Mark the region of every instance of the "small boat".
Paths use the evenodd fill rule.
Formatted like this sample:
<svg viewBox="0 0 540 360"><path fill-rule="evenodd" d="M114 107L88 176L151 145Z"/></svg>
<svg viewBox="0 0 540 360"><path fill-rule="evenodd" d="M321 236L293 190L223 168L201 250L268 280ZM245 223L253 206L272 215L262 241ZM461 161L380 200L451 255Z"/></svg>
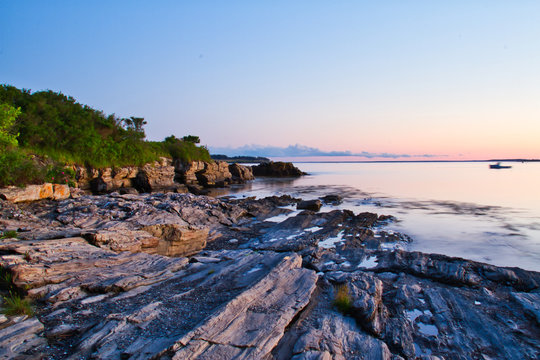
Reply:
<svg viewBox="0 0 540 360"><path fill-rule="evenodd" d="M491 169L508 169L512 167L513 166L505 166L501 165L501 163L499 162L495 164L490 164L489 167Z"/></svg>

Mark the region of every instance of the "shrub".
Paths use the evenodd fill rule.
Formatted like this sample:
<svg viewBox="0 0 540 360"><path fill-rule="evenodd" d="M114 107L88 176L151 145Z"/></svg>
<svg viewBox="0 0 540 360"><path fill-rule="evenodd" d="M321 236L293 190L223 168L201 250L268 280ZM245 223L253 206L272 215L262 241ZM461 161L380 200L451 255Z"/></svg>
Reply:
<svg viewBox="0 0 540 360"><path fill-rule="evenodd" d="M352 299L349 288L346 284L342 284L338 286L335 296L333 304L337 307L338 310L344 314L349 313L352 307L353 300Z"/></svg>
<svg viewBox="0 0 540 360"><path fill-rule="evenodd" d="M0 153L0 187L11 185L21 186L25 184L35 184L42 183L44 179L44 174L22 150L18 149L10 149Z"/></svg>
<svg viewBox="0 0 540 360"><path fill-rule="evenodd" d="M75 186L75 172L72 168L59 165L60 164L55 164L47 166L47 171L45 177L45 181L50 182L56 184L64 184L72 186Z"/></svg>
<svg viewBox="0 0 540 360"><path fill-rule="evenodd" d="M183 161L181 162L201 161L212 162L208 149L204 146L197 146L194 142L190 141L180 140L173 136L169 136L164 140L165 147L169 154L173 159Z"/></svg>
<svg viewBox="0 0 540 360"><path fill-rule="evenodd" d="M158 160L162 156L169 156L187 162L198 160L212 162L207 148L195 145L201 141L198 136L188 135L179 140L172 135L163 142L145 141L144 126L147 122L141 117L120 118L112 114L107 116L103 112L79 103L72 97L48 90L35 92L6 85L0 85L0 187L10 185L23 185L47 181L57 183L70 183L73 175L66 173L65 164L74 164L92 167L96 169L108 167L139 166Z"/></svg>

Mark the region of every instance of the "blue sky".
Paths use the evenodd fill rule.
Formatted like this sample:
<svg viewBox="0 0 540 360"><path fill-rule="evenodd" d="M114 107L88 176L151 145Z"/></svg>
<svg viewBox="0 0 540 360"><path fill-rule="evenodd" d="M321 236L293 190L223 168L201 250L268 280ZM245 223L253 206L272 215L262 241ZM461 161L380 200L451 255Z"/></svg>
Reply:
<svg viewBox="0 0 540 360"><path fill-rule="evenodd" d="M253 144L276 147L298 144L327 151L349 151L353 153L438 154L446 158L481 157L540 157L540 24L540 1L383 1L152 1L17 1L1 0L0 5L0 82L35 90L51 89L73 96L80 102L119 116L143 116L148 122L146 130L149 139L160 140L169 135L196 134L211 147L240 147Z"/></svg>

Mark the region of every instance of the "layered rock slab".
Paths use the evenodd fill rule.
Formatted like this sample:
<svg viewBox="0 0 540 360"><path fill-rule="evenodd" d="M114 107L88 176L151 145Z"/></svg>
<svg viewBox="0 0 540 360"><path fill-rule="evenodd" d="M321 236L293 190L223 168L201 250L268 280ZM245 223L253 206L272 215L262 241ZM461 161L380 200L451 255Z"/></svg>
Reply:
<svg viewBox="0 0 540 360"><path fill-rule="evenodd" d="M176 345L181 348L175 352L173 359L210 359L225 358L248 359L261 358L272 350L282 336L286 327L297 313L306 306L316 285L317 277L314 271L301 268L301 258L295 253L284 257L274 270L255 285L231 301L214 316L196 330L183 337Z"/></svg>
<svg viewBox="0 0 540 360"><path fill-rule="evenodd" d="M248 250L206 252L188 262L186 258L171 258L143 253L115 252L90 245L82 238L40 241L4 241L0 246L1 260L14 274L16 285L30 287L29 294L41 302L38 317L43 324L48 346L25 350L18 355L45 356L49 358L144 359L154 356L181 358L183 353L191 353L191 358L211 358L224 349L239 351L249 358L260 358L270 352L294 317L308 302L317 280L316 272L301 268L301 259L297 254L259 253ZM29 334L28 339L34 338L35 334Z"/></svg>

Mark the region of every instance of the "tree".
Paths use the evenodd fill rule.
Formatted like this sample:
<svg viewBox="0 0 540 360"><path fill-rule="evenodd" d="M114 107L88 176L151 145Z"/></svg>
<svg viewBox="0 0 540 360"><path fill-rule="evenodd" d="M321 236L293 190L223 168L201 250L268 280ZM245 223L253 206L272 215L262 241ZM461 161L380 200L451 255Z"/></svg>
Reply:
<svg viewBox="0 0 540 360"><path fill-rule="evenodd" d="M0 151L2 151L9 147L17 147L18 143L17 138L19 134L13 134L13 129L17 118L21 113L20 108L16 108L8 104L0 104Z"/></svg>
<svg viewBox="0 0 540 360"><path fill-rule="evenodd" d="M188 136L184 136L182 139L183 141L188 142L195 144L196 144L200 143L200 139L199 136L189 135Z"/></svg>

